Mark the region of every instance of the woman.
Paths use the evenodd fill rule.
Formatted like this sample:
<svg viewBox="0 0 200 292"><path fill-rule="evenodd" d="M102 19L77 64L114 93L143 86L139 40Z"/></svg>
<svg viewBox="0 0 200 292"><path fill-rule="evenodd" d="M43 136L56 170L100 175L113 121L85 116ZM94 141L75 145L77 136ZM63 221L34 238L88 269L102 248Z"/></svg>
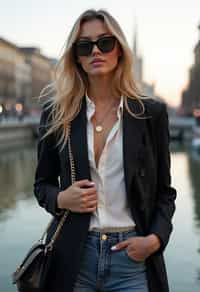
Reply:
<svg viewBox="0 0 200 292"><path fill-rule="evenodd" d="M39 130L38 155L38 163L35 176L34 191L39 204L55 217L48 231L47 241L51 237L65 209L70 211L54 248L51 269L48 276L47 292L69 292L74 291L91 292L95 291L130 292L165 292L169 291L163 253L172 230L171 220L175 209L176 190L171 187L168 118L165 104L142 96L139 92L134 81L132 54L122 31L115 19L105 10L88 10L81 15L75 23L69 36L65 51L57 66L53 87L55 94L45 104L42 112ZM67 140L71 124L70 137L76 172L76 181L72 184Z"/></svg>

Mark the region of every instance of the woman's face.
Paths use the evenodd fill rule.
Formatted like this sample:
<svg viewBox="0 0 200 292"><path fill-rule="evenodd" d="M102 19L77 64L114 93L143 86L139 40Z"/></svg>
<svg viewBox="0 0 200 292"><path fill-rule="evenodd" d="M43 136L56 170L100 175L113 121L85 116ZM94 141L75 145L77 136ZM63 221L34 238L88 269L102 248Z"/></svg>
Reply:
<svg viewBox="0 0 200 292"><path fill-rule="evenodd" d="M112 72L116 67L118 63L118 59L121 54L118 42L116 40L114 48L110 52L104 53L98 48L96 44L93 47L91 54L88 56L77 56L78 60L77 60L81 65L83 69L89 76L93 76L104 75ZM101 37L106 36L111 36L111 34L106 27L102 20L95 19L95 20L88 21L82 24L78 40L88 40L95 41Z"/></svg>

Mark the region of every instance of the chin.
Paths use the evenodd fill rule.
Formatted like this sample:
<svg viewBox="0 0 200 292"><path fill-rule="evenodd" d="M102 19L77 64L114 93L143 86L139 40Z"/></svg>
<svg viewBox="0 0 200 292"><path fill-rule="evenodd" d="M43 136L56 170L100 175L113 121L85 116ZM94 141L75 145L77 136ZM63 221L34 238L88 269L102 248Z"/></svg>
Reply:
<svg viewBox="0 0 200 292"><path fill-rule="evenodd" d="M99 69L93 70L90 72L88 72L88 75L95 76L101 76L106 75L110 73L111 73L112 69L111 72L109 69L109 71L98 68Z"/></svg>

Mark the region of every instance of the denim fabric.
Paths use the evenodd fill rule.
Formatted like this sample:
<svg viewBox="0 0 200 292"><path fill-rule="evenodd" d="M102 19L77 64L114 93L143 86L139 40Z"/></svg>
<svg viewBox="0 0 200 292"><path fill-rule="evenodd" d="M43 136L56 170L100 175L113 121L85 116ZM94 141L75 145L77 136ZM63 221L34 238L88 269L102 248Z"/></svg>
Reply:
<svg viewBox="0 0 200 292"><path fill-rule="evenodd" d="M128 239L126 238L137 236L135 229L130 231L109 233L102 233L97 231L89 231L80 265L80 269L74 287L74 292L123 292L149 292L148 288L146 274L146 268L145 261L143 262L136 261L129 257L125 249L118 251L113 251L109 248L119 242ZM102 238L102 234L106 234L107 238L103 240Z"/></svg>

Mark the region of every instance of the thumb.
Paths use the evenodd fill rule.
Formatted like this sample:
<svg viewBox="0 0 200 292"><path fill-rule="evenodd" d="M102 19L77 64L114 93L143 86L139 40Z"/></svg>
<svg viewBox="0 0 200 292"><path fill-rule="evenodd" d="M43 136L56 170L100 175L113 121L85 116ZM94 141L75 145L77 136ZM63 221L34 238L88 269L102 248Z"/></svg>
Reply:
<svg viewBox="0 0 200 292"><path fill-rule="evenodd" d="M126 248L129 244L129 240L124 240L126 241L122 241L117 244L116 245L111 247L111 250L120 250Z"/></svg>
<svg viewBox="0 0 200 292"><path fill-rule="evenodd" d="M82 180L80 180L75 182L76 186L81 187L79 188L84 187L88 186L88 187L96 185L95 184L95 183L86 179Z"/></svg>

